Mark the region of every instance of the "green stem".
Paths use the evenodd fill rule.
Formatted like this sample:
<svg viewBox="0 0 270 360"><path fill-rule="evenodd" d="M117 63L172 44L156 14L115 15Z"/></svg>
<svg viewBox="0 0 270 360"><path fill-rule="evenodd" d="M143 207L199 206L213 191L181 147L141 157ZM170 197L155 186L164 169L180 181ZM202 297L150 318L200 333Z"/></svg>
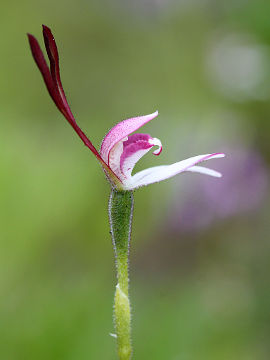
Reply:
<svg viewBox="0 0 270 360"><path fill-rule="evenodd" d="M133 193L130 191L117 191L113 189L111 193L109 204L109 214L112 239L115 253L116 261L117 278L118 282L116 287L114 309L115 328L119 359L122 360L130 360L132 353L131 341L130 310L130 303L128 295L128 285L129 281L128 272L128 262L129 248L131 229L133 210Z"/></svg>

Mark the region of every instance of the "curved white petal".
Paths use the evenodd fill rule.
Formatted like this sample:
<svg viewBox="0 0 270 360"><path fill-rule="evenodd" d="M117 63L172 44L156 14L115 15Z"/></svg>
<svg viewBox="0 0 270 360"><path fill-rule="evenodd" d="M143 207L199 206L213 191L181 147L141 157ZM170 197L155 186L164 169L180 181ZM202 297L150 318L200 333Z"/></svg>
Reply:
<svg viewBox="0 0 270 360"><path fill-rule="evenodd" d="M145 170L139 172L133 176L132 176L130 180L124 184L126 190L131 190L143 186L164 180L174 176L179 173L186 171L195 171L207 174L213 176L217 176L216 172L209 169L204 170L200 167L196 167L195 165L200 162L215 158L220 158L226 155L219 153L212 154L200 155L169 165L166 165L149 168Z"/></svg>
<svg viewBox="0 0 270 360"><path fill-rule="evenodd" d="M204 167L198 166L194 166L189 168L185 171L195 172L208 175L215 177L222 177L222 174L219 172L215 171L215 170Z"/></svg>
<svg viewBox="0 0 270 360"><path fill-rule="evenodd" d="M157 138L152 138L154 139L149 140L149 143L153 145L154 146L158 146L158 148L152 153L157 156L161 154L162 150L162 145L161 141Z"/></svg>

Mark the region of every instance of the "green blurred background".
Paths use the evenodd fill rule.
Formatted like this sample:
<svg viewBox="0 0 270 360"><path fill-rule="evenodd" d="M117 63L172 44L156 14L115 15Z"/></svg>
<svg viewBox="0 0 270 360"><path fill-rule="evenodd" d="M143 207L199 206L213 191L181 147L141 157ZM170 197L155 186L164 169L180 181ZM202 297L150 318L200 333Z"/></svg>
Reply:
<svg viewBox="0 0 270 360"><path fill-rule="evenodd" d="M269 196L268 189L270 150L269 146L270 116L270 4L264 1L162 0L118 0L38 1L4 1L1 6L1 104L0 157L1 161L0 252L0 360L43 359L59 360L116 359L115 342L108 334L113 331L112 308L115 281L114 266L107 214L109 189L99 165L52 103L30 53L26 33L33 33L42 44L41 23L51 27L57 41L60 54L62 81L76 119L97 147L110 126L126 118L159 110L159 117L144 127L143 131L161 139L164 147L161 157L146 156L135 169L175 162L194 155L220 151L226 151L227 158L210 161L207 165L223 172L224 178L217 179L194 174L186 174L136 191L134 221L131 250L131 299L133 306L134 359L191 360L261 360L270 358L269 219Z"/></svg>

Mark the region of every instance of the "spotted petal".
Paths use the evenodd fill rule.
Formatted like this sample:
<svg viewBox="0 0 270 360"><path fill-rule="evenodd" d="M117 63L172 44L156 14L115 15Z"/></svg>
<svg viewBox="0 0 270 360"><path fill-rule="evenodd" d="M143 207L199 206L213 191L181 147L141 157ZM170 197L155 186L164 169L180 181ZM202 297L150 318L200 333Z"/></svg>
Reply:
<svg viewBox="0 0 270 360"><path fill-rule="evenodd" d="M213 154L199 155L170 165L160 166L150 168L139 172L131 177L130 182L125 184L126 190L130 190L164 180L174 176L182 172L187 171L191 171L198 172L206 174L213 176L220 177L221 174L213 170L194 165L200 162L215 158L220 158L226 156L221 153L215 153Z"/></svg>
<svg viewBox="0 0 270 360"><path fill-rule="evenodd" d="M111 149L120 141L153 119L158 115L158 111L151 114L128 119L122 121L113 127L108 133L103 140L101 147L100 153L103 160L109 164L109 157Z"/></svg>

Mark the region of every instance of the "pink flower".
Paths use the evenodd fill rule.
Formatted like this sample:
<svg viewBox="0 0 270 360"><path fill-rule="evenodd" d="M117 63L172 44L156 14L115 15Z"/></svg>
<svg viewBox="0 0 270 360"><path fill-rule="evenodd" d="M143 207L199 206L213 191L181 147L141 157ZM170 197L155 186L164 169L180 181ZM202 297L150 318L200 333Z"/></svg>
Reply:
<svg viewBox="0 0 270 360"><path fill-rule="evenodd" d="M197 172L221 178L221 174L213 170L196 165L199 163L210 159L224 157L224 153L219 153L200 155L169 165L153 167L139 172L132 176L133 169L138 160L154 147L158 148L152 152L155 155L159 155L162 150L162 145L159 139L151 137L149 134L132 133L140 128L145 124L159 115L157 111L152 114L128 119L121 122L114 126L104 138L99 152L77 124L68 104L62 85L60 77L59 60L57 47L53 36L50 29L43 25L43 35L46 49L50 63L50 70L47 64L41 49L35 37L29 34L28 37L33 57L42 75L49 93L57 107L65 117L86 146L90 149L102 166L108 179L113 187L119 190L132 190L142 186L161 181L185 171Z"/></svg>

